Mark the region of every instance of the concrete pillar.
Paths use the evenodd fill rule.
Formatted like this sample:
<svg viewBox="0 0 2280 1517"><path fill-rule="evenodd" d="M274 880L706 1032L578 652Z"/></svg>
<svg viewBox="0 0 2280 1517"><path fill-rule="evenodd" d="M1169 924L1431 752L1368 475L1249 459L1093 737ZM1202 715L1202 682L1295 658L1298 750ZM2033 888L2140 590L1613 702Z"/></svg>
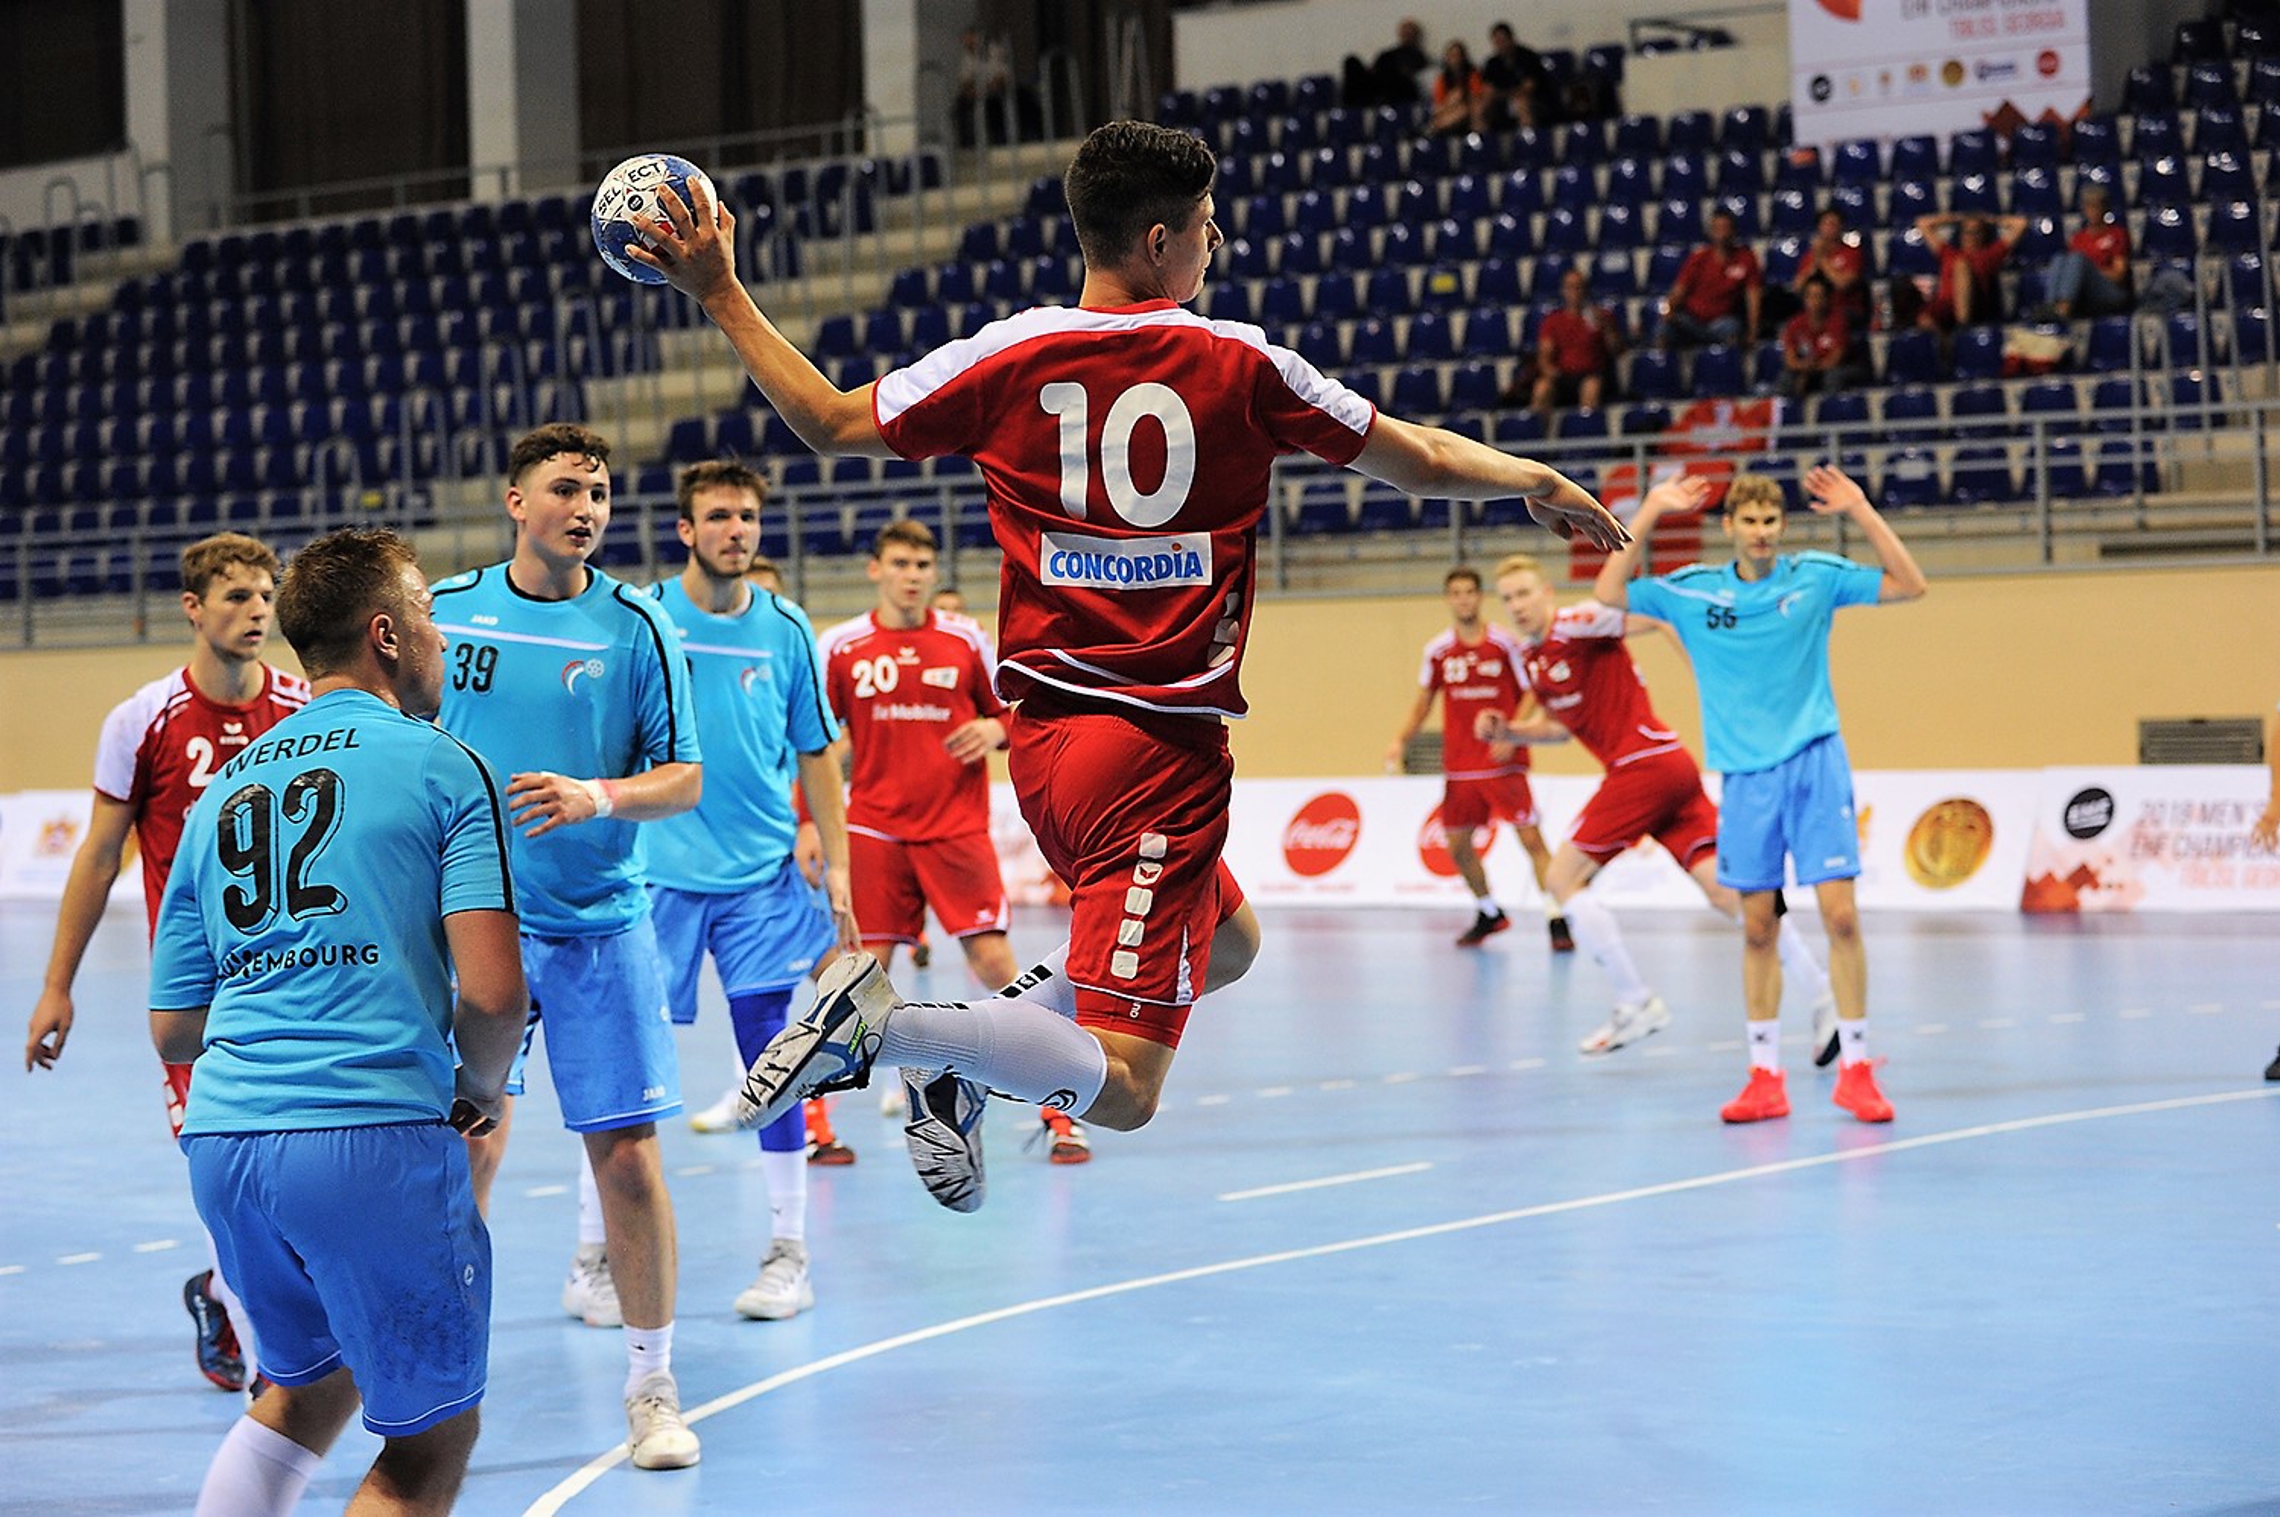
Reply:
<svg viewBox="0 0 2280 1517"><path fill-rule="evenodd" d="M576 0L468 0L467 21L471 193L477 198L499 198L569 187L580 182Z"/></svg>

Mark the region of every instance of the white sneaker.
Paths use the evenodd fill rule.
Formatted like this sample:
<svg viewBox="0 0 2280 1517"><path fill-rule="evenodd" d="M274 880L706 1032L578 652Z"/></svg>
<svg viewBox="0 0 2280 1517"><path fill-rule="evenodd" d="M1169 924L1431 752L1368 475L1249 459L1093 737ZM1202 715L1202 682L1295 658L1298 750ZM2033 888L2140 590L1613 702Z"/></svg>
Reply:
<svg viewBox="0 0 2280 1517"><path fill-rule="evenodd" d="M1813 1008L1813 1062L1816 1067L1826 1067L1838 1058L1841 1050L1841 1037L1833 990L1825 990Z"/></svg>
<svg viewBox="0 0 2280 1517"><path fill-rule="evenodd" d="M775 1037L751 1065L735 1100L738 1128L764 1127L811 1095L866 1086L887 1022L902 1003L876 957L866 953L842 954L817 982L817 1001L807 1014Z"/></svg>
<svg viewBox="0 0 2280 1517"><path fill-rule="evenodd" d="M755 1281L734 1299L734 1309L740 1316L754 1320L784 1320L814 1306L814 1295L808 1271L808 1257L804 1242L780 1238L772 1240Z"/></svg>
<svg viewBox="0 0 2280 1517"><path fill-rule="evenodd" d="M600 1245L582 1245L575 1255L562 1291L561 1304L566 1313L595 1328L616 1328L624 1324L618 1295L605 1253Z"/></svg>
<svg viewBox="0 0 2280 1517"><path fill-rule="evenodd" d="M981 1126L988 1099L987 1088L949 1072L920 1085L917 1072L905 1071L906 1097L911 1115L905 1127L906 1146L921 1181L940 1205L958 1212L973 1212L984 1203L985 1181Z"/></svg>
<svg viewBox="0 0 2280 1517"><path fill-rule="evenodd" d="M1605 1054L1661 1030L1671 1022L1671 1013L1659 996L1651 993L1645 1001L1631 1005L1617 1004L1608 1022L1581 1042L1578 1050L1587 1055Z"/></svg>
<svg viewBox="0 0 2280 1517"><path fill-rule="evenodd" d="M698 1438L684 1423L680 1409L677 1385L670 1371L657 1370L640 1381L625 1402L629 1432L627 1441L633 1466L641 1470L678 1469L696 1465L702 1455Z"/></svg>
<svg viewBox="0 0 2280 1517"><path fill-rule="evenodd" d="M712 1134L737 1132L736 1103L741 1087L740 1083L732 1086L712 1105L692 1114L689 1118L690 1127L699 1133Z"/></svg>
<svg viewBox="0 0 2280 1517"><path fill-rule="evenodd" d="M908 1115L908 1106L902 1084L899 1080L881 1093L879 1107L882 1118L899 1119Z"/></svg>

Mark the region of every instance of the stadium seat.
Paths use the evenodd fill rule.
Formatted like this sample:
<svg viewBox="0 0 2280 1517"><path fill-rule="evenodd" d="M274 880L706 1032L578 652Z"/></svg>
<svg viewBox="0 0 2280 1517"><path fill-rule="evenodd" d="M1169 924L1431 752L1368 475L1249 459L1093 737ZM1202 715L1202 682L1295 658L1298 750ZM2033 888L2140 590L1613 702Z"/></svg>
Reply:
<svg viewBox="0 0 2280 1517"><path fill-rule="evenodd" d="M1917 508L1937 504L1942 496L1935 457L1928 450L1911 447L1897 450L1887 459L1879 490L1882 505L1889 509Z"/></svg>
<svg viewBox="0 0 2280 1517"><path fill-rule="evenodd" d="M1953 372L1958 380L1988 380L2000 378L2003 368L2003 328L1991 326L1977 326L1960 330L1954 334L1952 349Z"/></svg>
<svg viewBox="0 0 2280 1517"><path fill-rule="evenodd" d="M1974 444L1956 449L1947 494L1948 500L1961 505L2004 503L2019 497L2018 483L2011 466L2008 449L1996 444Z"/></svg>
<svg viewBox="0 0 2280 1517"><path fill-rule="evenodd" d="M1925 385L1939 382L1946 377L1940 355L1938 340L1932 333L1919 329L1910 329L1893 335L1888 346L1886 380L1892 385Z"/></svg>
<svg viewBox="0 0 2280 1517"><path fill-rule="evenodd" d="M1716 344L1699 349L1694 355L1687 392L1697 396L1728 397L1743 395L1747 388L1744 381L1741 349L1732 345Z"/></svg>
<svg viewBox="0 0 2280 1517"><path fill-rule="evenodd" d="M1679 398L1685 391L1677 355L1669 350L1646 348L1631 354L1627 389L1629 393L1643 400L1673 400Z"/></svg>
<svg viewBox="0 0 2280 1517"><path fill-rule="evenodd" d="M1936 392L1922 386L1912 386L1887 393L1880 410L1883 432L1889 440L1897 442L1929 442L1939 431L1939 414Z"/></svg>
<svg viewBox="0 0 2280 1517"><path fill-rule="evenodd" d="M1975 438L2001 436L2008 430L2010 417L2008 404L2003 390L1997 384L1964 384L1950 395L1948 409L1955 436Z"/></svg>

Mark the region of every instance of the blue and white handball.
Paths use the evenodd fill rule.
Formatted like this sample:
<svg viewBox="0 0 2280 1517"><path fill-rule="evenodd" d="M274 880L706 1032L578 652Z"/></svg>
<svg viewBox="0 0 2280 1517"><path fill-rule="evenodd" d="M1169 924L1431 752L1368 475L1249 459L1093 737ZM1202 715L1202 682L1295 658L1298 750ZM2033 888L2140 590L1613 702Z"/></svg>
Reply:
<svg viewBox="0 0 2280 1517"><path fill-rule="evenodd" d="M685 204L693 209L690 182L700 182L717 205L710 180L693 163L672 154L646 154L627 159L610 170L594 193L591 215L591 234L604 261L624 278L646 284L664 284L663 274L627 255L628 246L647 241L629 218L635 214L659 220L667 219L656 191L669 184Z"/></svg>

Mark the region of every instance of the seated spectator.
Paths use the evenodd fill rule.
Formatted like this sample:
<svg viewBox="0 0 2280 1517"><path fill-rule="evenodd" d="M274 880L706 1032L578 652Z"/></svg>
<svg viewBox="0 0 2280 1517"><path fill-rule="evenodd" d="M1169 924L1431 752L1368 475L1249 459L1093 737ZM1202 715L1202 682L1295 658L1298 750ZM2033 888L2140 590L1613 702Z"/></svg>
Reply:
<svg viewBox="0 0 2280 1517"><path fill-rule="evenodd" d="M1492 26L1489 34L1491 51L1481 65L1481 74L1490 95L1487 125L1499 130L1520 126L1534 127L1551 125L1556 114L1552 80L1538 51L1518 43L1512 25L1501 21Z"/></svg>
<svg viewBox="0 0 2280 1517"><path fill-rule="evenodd" d="M1516 376L1504 399L1516 403L1525 392L1529 405L1550 420L1555 407L1581 406L1597 410L1606 397L1614 362L1625 346L1620 324L1610 308L1589 304L1586 274L1581 268L1569 268L1560 279L1561 306L1544 317L1539 330L1532 381Z"/></svg>
<svg viewBox="0 0 2280 1517"><path fill-rule="evenodd" d="M1012 65L1009 45L1004 37L987 37L976 27L963 32L957 79L956 132L960 146L972 147L981 139L997 144L1007 141L1013 125L1011 117Z"/></svg>
<svg viewBox="0 0 2280 1517"><path fill-rule="evenodd" d="M2045 290L2050 314L2061 321L2079 316L2088 319L2130 312L2135 304L2130 236L2125 222L2111 214L2109 196L2104 186L2086 185L2081 194L2082 228L2071 237L2067 250L2052 257L2045 274Z"/></svg>
<svg viewBox="0 0 2280 1517"><path fill-rule="evenodd" d="M2002 323L2005 314L2000 274L2009 257L2012 243L2026 228L2026 218L2015 216L1987 217L1949 213L1919 216L1915 225L1939 259L1939 271L1932 297L1915 313L1915 324L1945 336L1960 327ZM1898 282L1895 286L1895 325L1906 299ZM1911 281L1905 286L1909 295L1917 294Z"/></svg>
<svg viewBox="0 0 2280 1517"><path fill-rule="evenodd" d="M1437 136L1459 136L1484 129L1490 98L1487 85L1470 58L1469 51L1461 41L1450 41L1444 52L1443 65L1433 81L1430 132Z"/></svg>
<svg viewBox="0 0 2280 1517"><path fill-rule="evenodd" d="M1416 19L1405 19L1397 25L1395 42L1366 67L1357 56L1348 55L1343 62L1342 103L1349 108L1368 108L1384 105L1404 105L1416 103L1421 97L1419 77L1431 63L1423 48L1424 30Z"/></svg>
<svg viewBox="0 0 2280 1517"><path fill-rule="evenodd" d="M1736 240L1737 223L1731 212L1721 208L1710 212L1708 242L1689 254L1663 304L1663 320L1658 340L1663 347L1756 341L1760 330L1764 272L1754 250Z"/></svg>
<svg viewBox="0 0 2280 1517"><path fill-rule="evenodd" d="M1860 383L1864 376L1854 356L1855 336L1848 316L1834 304L1833 289L1827 280L1814 276L1803 285L1803 309L1785 325L1780 340L1783 368L1779 390L1791 400Z"/></svg>
<svg viewBox="0 0 2280 1517"><path fill-rule="evenodd" d="M1814 235L1805 249L1790 285L1802 307L1804 287L1815 278L1828 285L1833 307L1844 316L1856 341L1865 337L1870 325L1870 290L1866 278L1866 258L1858 236L1847 232L1842 211L1833 206L1825 208L1816 219Z"/></svg>

